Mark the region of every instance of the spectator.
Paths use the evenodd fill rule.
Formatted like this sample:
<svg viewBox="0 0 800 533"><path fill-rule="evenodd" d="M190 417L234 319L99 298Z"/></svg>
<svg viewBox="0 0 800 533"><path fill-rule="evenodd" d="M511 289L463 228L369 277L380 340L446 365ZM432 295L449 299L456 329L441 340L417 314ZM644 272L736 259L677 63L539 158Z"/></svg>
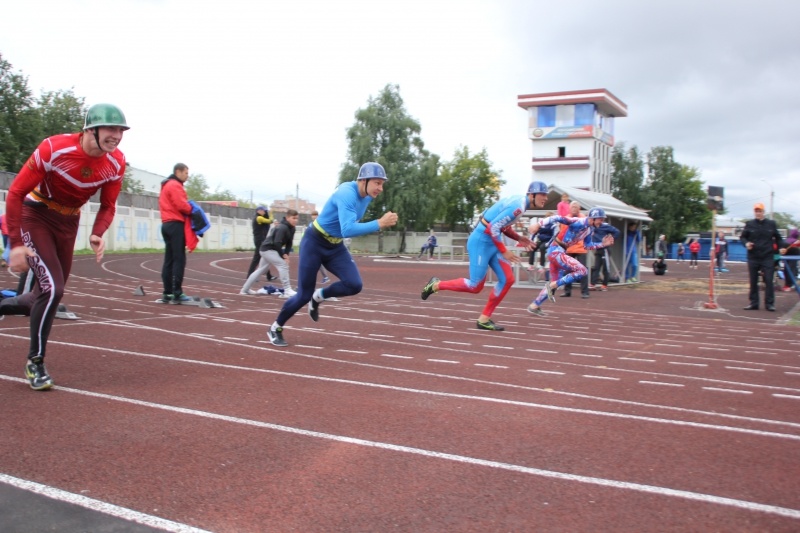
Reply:
<svg viewBox="0 0 800 533"><path fill-rule="evenodd" d="M690 268L697 269L698 262L698 255L701 248L699 241L691 238L688 244L689 249L690 253Z"/></svg>
<svg viewBox="0 0 800 533"><path fill-rule="evenodd" d="M564 217L570 216L570 206L571 204L569 195L567 193L563 193L561 197L561 201L557 205L557 215Z"/></svg>
<svg viewBox="0 0 800 533"><path fill-rule="evenodd" d="M715 269L718 272L729 272L729 270L724 267L724 262L728 257L728 245L723 231L718 231L715 242L715 260L716 264Z"/></svg>
<svg viewBox="0 0 800 533"><path fill-rule="evenodd" d="M677 253L677 262L679 263L684 262L685 248L685 246L683 242L682 242L678 244Z"/></svg>
<svg viewBox="0 0 800 533"><path fill-rule="evenodd" d="M0 216L0 234L2 234L2 242L3 248L2 259L0 259L0 267L4 268L8 266L7 264L9 259L10 252L8 231L6 226L5 213Z"/></svg>
<svg viewBox="0 0 800 533"><path fill-rule="evenodd" d="M628 260L626 264L625 275L627 281L632 282L637 282L639 263L638 254L641 238L638 222L633 221L628 224L627 230L625 254L626 252Z"/></svg>
<svg viewBox="0 0 800 533"><path fill-rule="evenodd" d="M437 245L437 239L435 235L434 230L430 230L430 234L425 244L421 248L420 252L417 259L420 259L424 254L427 250L429 253L429 259L433 260L433 253Z"/></svg>
<svg viewBox="0 0 800 533"><path fill-rule="evenodd" d="M655 254L657 259L660 258L666 259L668 256L668 243L664 234L661 234L658 240L655 245Z"/></svg>
<svg viewBox="0 0 800 533"><path fill-rule="evenodd" d="M261 260L260 248L269 231L273 221L270 217L266 206L257 206L256 213L252 221L252 225L253 239L255 247L255 251L247 272L247 278L258 268ZM275 279L268 267L266 271L266 276L268 281Z"/></svg>
<svg viewBox="0 0 800 533"><path fill-rule="evenodd" d="M576 259L582 266L586 266L587 253L583 239L578 239L570 242L566 250L567 255ZM580 204L576 201L569 203L569 218L576 219L584 218L586 216L580 212ZM579 279L581 286L581 295L583 299L589 298L589 276L585 275ZM571 297L572 283L571 280L563 285L564 290L563 297ZM562 226L559 230L557 239L564 241L564 236L570 226L566 224L562 224Z"/></svg>
<svg viewBox="0 0 800 533"><path fill-rule="evenodd" d="M782 290L787 292L792 290L796 282L798 274L798 259L784 259L784 286ZM800 254L800 240L798 240L799 235L798 229L790 226L788 236L786 240L789 249L786 254L795 256Z"/></svg>
<svg viewBox="0 0 800 533"><path fill-rule="evenodd" d="M9 269L21 274L32 268L37 282L29 293L1 300L0 314L24 314L30 316L30 344L25 371L30 387L35 390L47 390L54 384L44 365L48 338L72 267L74 246L79 229L82 206L96 193L100 193L99 208L90 227L89 243L99 264L103 259L105 247L104 234L114 219L116 202L122 186L126 165L124 156L118 147L128 126L124 115L118 107L110 104L95 104L87 110L82 133L55 135L42 141L11 183L6 198L6 223L10 244Z"/></svg>
<svg viewBox="0 0 800 533"><path fill-rule="evenodd" d="M186 220L193 212L183 185L189 178L189 167L182 163L178 163L174 166L173 173L162 182L159 198L159 207L162 223L161 231L165 246L164 262L162 268L163 295L161 300L165 303L180 303L192 300L182 292L182 285L186 263Z"/></svg>
<svg viewBox="0 0 800 533"><path fill-rule="evenodd" d="M786 247L774 221L765 218L764 207L763 203L755 203L754 208L755 218L746 222L745 226L740 236L740 240L745 246L747 250L747 255L749 279L749 304L743 310L759 310L759 274L763 275L765 286L765 308L771 312L775 311L774 277L775 263L774 255L777 246L781 255L786 254Z"/></svg>
<svg viewBox="0 0 800 533"><path fill-rule="evenodd" d="M297 211L289 208L285 217L268 235L263 241L260 248L261 259L258 266L248 278L239 294L256 294L250 288L258 279L260 275L269 269L271 264L276 267L278 275L283 287L281 298L289 298L297 294L291 287L289 272L290 263L289 256L292 250L295 231L299 216Z"/></svg>
<svg viewBox="0 0 800 533"><path fill-rule="evenodd" d="M599 288L600 291L607 291L610 276L609 267L609 259L607 247L594 250L594 264L591 273L592 280L589 289L595 290L600 278L602 272L602 282ZM619 236L619 230L610 224L604 224L594 230L593 241L602 241L605 235L610 233L616 240Z"/></svg>

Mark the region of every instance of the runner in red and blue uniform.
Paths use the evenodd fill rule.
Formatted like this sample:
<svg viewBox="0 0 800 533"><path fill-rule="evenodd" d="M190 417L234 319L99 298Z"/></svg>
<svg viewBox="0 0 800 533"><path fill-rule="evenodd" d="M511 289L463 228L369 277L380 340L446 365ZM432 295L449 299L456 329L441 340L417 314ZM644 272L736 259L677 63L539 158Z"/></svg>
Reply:
<svg viewBox="0 0 800 533"><path fill-rule="evenodd" d="M432 294L441 290L474 293L479 293L484 286L489 267L494 272L498 280L477 322L477 329L502 331L506 328L491 321L491 316L512 286L515 280L511 265L520 261L519 257L506 247L502 236L508 236L530 251L533 244L530 239L519 235L513 230L513 223L527 210L536 205L537 209L543 207L547 199L547 184L535 181L530 184L526 195L517 195L502 199L487 209L483 214L480 221L469 237L467 247L470 260L469 277L443 281L436 277L432 277L422 290L421 296L424 301Z"/></svg>
<svg viewBox="0 0 800 533"><path fill-rule="evenodd" d="M382 193L387 176L383 166L372 161L362 165L356 180L341 184L325 204L319 216L306 230L301 240L299 252L297 293L285 302L276 320L267 332L270 342L277 346L289 346L283 337L283 326L307 302L309 315L314 322L319 320L319 304L327 299L357 295L363 287L359 271L344 243L344 239L368 234L393 226L397 223L397 214L388 211L379 219L366 222L360 222L372 200ZM322 265L340 280L325 288L315 289L317 275Z"/></svg>
<svg viewBox="0 0 800 533"><path fill-rule="evenodd" d="M587 268L576 259L567 255L566 249L577 243L582 243L586 250L594 250L612 245L614 241L613 233L607 233L600 242L593 241L592 236L595 230L604 225L611 226L605 222L605 213L603 209L597 207L590 210L586 218L574 218L555 216L543 219L541 222L532 224L529 230L532 235L538 234L543 228L547 230L556 223L567 224L568 228L561 238L557 236L551 239L548 249L548 256L550 267L550 279L537 297L528 308L529 313L539 316L546 316L541 309L542 303L549 298L555 303L554 295L557 288L566 284L579 281L588 274Z"/></svg>
<svg viewBox="0 0 800 533"><path fill-rule="evenodd" d="M52 380L45 369L44 360L47 341L71 268L76 237L78 232L81 208L96 192L100 190L100 206L96 214L89 241L98 263L103 259L105 243L102 237L110 225L115 214L115 206L121 187L126 165L124 156L117 147L128 127L121 109L109 104L97 104L89 108L82 133L58 135L44 139L11 183L6 200L8 229L11 249L9 268L21 274L31 268L38 282L32 291L20 296L4 299L0 304L0 314L30 314L30 348L25 373L33 390L44 390L52 387Z"/></svg>

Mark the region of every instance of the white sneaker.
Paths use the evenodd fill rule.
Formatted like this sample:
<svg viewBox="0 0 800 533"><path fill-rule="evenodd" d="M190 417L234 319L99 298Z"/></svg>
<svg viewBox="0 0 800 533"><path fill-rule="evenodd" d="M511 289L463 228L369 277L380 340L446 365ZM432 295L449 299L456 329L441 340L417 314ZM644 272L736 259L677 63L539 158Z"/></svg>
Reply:
<svg viewBox="0 0 800 533"><path fill-rule="evenodd" d="M293 297L296 293L297 292L290 288L290 289L283 290L285 291L278 297L282 299L287 299Z"/></svg>
<svg viewBox="0 0 800 533"><path fill-rule="evenodd" d="M258 294L254 291L250 289L246 290L242 289L239 294L242 295L254 295Z"/></svg>

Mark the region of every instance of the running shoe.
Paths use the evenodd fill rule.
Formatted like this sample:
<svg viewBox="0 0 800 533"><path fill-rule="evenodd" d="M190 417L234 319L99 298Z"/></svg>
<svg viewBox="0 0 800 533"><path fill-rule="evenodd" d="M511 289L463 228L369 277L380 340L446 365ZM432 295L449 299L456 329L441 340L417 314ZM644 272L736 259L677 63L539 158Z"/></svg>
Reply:
<svg viewBox="0 0 800 533"><path fill-rule="evenodd" d="M192 298L182 293L177 294L173 295L173 297L170 301L170 303L176 304L180 304L190 302L192 301Z"/></svg>
<svg viewBox="0 0 800 533"><path fill-rule="evenodd" d="M534 315L542 317L546 316L546 313L540 308L533 305L530 305L527 309L528 312Z"/></svg>
<svg viewBox="0 0 800 533"><path fill-rule="evenodd" d="M48 374L44 365L43 357L37 355L36 357L29 359L25 369L25 373L26 377L29 381L30 387L34 390L46 390L52 387L53 383L52 379Z"/></svg>
<svg viewBox="0 0 800 533"><path fill-rule="evenodd" d="M283 293L279 296L279 298L284 299L288 299L294 296L297 292L290 288L289 289L285 289Z"/></svg>
<svg viewBox="0 0 800 533"><path fill-rule="evenodd" d="M253 289L248 289L246 290L242 289L239 294L242 295L256 295L257 293L258 292L251 290Z"/></svg>
<svg viewBox="0 0 800 533"><path fill-rule="evenodd" d="M505 327L495 324L491 319L486 322L482 322L478 321L476 324L478 329L496 331L504 331Z"/></svg>
<svg viewBox="0 0 800 533"><path fill-rule="evenodd" d="M609 288L605 285L601 285L600 287L600 291L602 292L606 292L608 289Z"/></svg>
<svg viewBox="0 0 800 533"><path fill-rule="evenodd" d="M330 282L330 278L327 276L323 276L322 280L322 284L326 284Z"/></svg>
<svg viewBox="0 0 800 533"><path fill-rule="evenodd" d="M421 295L422 300L427 300L428 297L435 292L438 292L434 289L434 285L440 281L438 277L432 277L429 281L423 288Z"/></svg>
<svg viewBox="0 0 800 533"><path fill-rule="evenodd" d="M553 288L550 283L549 281L546 285L547 295L548 299L555 303L556 301L555 297L555 293L557 289L557 287ZM570 296L567 294L565 294L565 296Z"/></svg>
<svg viewBox="0 0 800 533"><path fill-rule="evenodd" d="M268 338L273 345L283 347L288 346L288 343L284 339L282 334L283 330L283 327L279 327L274 331L270 328L267 332Z"/></svg>
<svg viewBox="0 0 800 533"><path fill-rule="evenodd" d="M308 309L308 313L310 317L314 322L318 322L319 318L319 306L320 302L318 302L312 297L309 302Z"/></svg>

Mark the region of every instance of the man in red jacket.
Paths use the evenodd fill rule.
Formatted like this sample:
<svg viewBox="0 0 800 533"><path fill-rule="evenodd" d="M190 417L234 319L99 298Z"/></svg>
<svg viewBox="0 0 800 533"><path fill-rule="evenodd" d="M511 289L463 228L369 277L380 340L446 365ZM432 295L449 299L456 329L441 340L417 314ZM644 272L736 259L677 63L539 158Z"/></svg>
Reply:
<svg viewBox="0 0 800 533"><path fill-rule="evenodd" d="M0 314L30 314L30 347L25 373L33 390L48 390L54 384L43 365L48 337L70 273L82 206L99 190L100 205L93 224L89 242L98 263L103 259L105 244L102 236L113 221L116 201L120 191L126 165L124 156L117 147L128 127L123 113L118 107L108 104L96 104L88 109L82 133L54 135L42 141L12 182L6 198L6 213L11 251L8 268L20 274L32 268L37 282L33 290L21 296L3 299L0 303Z"/></svg>
<svg viewBox="0 0 800 533"><path fill-rule="evenodd" d="M186 245L185 226L186 218L191 215L192 209L183 185L189 177L189 167L181 162L174 166L173 173L162 182L159 200L159 208L162 222L161 231L165 246L165 254L162 268L163 298L164 303L179 303L192 300L182 292L182 284L186 262Z"/></svg>

